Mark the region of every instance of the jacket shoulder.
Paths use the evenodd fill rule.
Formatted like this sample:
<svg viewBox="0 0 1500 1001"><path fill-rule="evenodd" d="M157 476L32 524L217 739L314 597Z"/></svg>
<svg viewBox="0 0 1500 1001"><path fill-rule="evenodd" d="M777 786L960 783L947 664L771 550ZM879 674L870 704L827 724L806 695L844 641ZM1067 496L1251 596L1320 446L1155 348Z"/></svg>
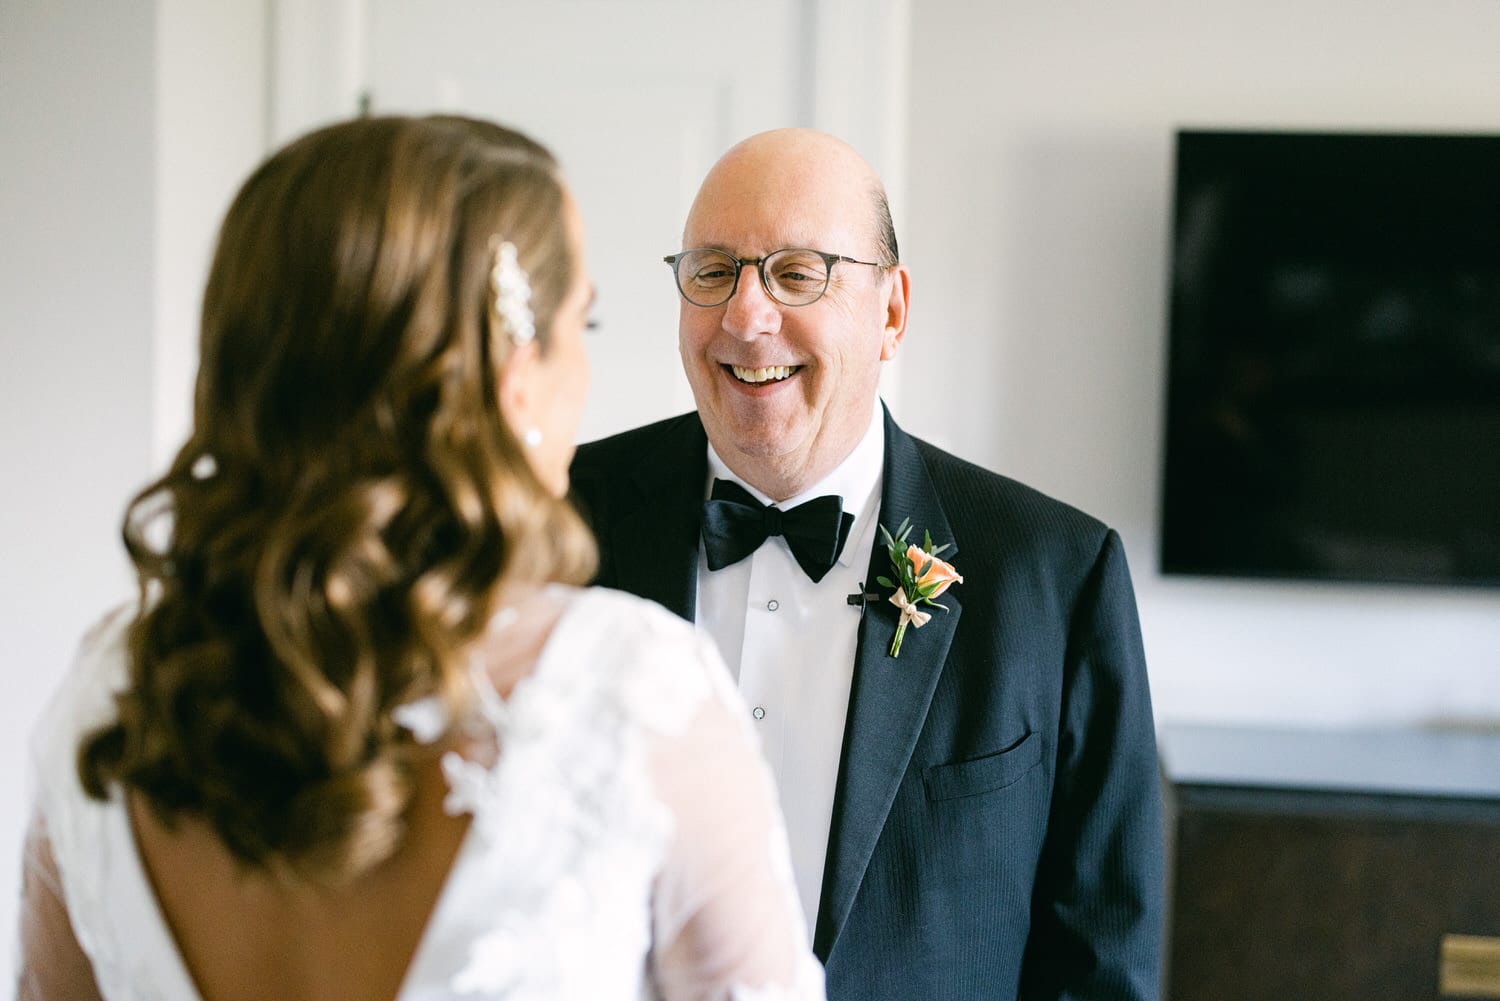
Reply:
<svg viewBox="0 0 1500 1001"><path fill-rule="evenodd" d="M694 411L580 445L570 467L570 497L597 535L606 532L618 517L629 514L644 504L658 504L697 495L702 486L689 483L695 469L706 462L705 440L700 419Z"/></svg>
<svg viewBox="0 0 1500 1001"><path fill-rule="evenodd" d="M1080 558L1093 559L1112 530L1100 520L1074 506L1019 481L990 470L945 451L921 439L913 439L954 527L982 549L987 543L1014 551L1018 546L1037 547L1052 551L1075 550Z"/></svg>
<svg viewBox="0 0 1500 1001"><path fill-rule="evenodd" d="M663 442L668 442L686 435L701 425L696 412L688 412L589 442L578 446L572 464L574 476L640 460L642 448L652 448Z"/></svg>

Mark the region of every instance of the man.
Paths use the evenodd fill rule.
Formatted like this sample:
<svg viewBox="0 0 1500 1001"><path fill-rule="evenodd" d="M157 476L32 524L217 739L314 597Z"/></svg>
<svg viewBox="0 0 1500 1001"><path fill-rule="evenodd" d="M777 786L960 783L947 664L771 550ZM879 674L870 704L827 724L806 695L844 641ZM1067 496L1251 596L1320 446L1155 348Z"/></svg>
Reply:
<svg viewBox="0 0 1500 1001"><path fill-rule="evenodd" d="M1114 531L1057 501L949 455L902 432L876 398L880 367L897 353L905 334L912 276L898 259L883 187L859 154L832 137L802 129L754 135L729 151L708 174L688 216L682 253L670 257L681 297L680 351L698 411L582 447L573 467L575 495L600 537L600 583L660 601L713 635L746 697L780 788L797 880L832 999L1156 999L1158 989L1163 853L1153 725L1137 616L1122 546ZM877 578L897 579L879 524L896 533L905 520L918 544L928 535L962 577L891 654L901 613ZM818 517L826 523L820 551L810 544Z"/></svg>

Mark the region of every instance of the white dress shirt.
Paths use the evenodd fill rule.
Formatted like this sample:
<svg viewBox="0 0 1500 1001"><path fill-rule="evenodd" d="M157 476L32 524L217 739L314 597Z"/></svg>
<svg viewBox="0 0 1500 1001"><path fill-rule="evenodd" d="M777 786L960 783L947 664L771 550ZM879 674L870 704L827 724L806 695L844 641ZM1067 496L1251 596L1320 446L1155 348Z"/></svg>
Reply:
<svg viewBox="0 0 1500 1001"><path fill-rule="evenodd" d="M813 498L830 494L842 496L844 510L856 517L836 564L820 582L812 582L793 557L784 537L772 536L748 558L716 571L709 571L700 541L696 623L715 640L748 705L776 780L789 838L794 875L810 932L815 926L852 679L861 607L848 604L848 596L860 592L875 536L884 456L883 416L877 401L868 430L845 461L815 486L776 505L785 511ZM707 497L714 478L733 480L765 504L772 499L732 474L709 445Z"/></svg>

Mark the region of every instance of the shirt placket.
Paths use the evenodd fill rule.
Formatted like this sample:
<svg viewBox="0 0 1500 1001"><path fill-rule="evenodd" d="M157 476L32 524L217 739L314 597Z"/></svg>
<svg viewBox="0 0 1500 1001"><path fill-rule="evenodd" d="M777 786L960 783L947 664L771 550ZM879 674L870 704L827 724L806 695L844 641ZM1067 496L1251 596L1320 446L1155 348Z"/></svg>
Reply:
<svg viewBox="0 0 1500 1001"><path fill-rule="evenodd" d="M751 713L752 723L761 737L764 752L779 785L783 777L784 754L788 712L785 681L787 665L784 658L777 655L783 641L779 621L789 597L780 593L785 579L783 562L791 560L789 553L783 555L780 540L770 539L751 558L750 580L746 595L744 642L742 646L740 688Z"/></svg>

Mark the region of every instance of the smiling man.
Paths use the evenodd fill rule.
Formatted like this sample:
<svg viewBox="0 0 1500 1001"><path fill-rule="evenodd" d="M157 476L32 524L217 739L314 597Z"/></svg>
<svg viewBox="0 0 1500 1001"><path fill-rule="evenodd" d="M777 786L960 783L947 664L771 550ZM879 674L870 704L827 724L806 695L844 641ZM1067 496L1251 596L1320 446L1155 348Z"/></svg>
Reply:
<svg viewBox="0 0 1500 1001"><path fill-rule="evenodd" d="M754 135L729 151L707 175L685 223L683 250L666 258L680 295L679 348L697 411L580 448L572 470L575 496L600 538L602 583L658 600L712 635L751 707L786 817L796 883L832 998L1153 999L1158 995L1163 849L1152 715L1137 615L1118 534L1085 514L906 435L877 400L878 375L905 339L912 274L900 261L883 187L868 163L839 139L804 129ZM901 579L882 531L907 522L954 566L940 604L907 611L891 600Z"/></svg>
<svg viewBox="0 0 1500 1001"><path fill-rule="evenodd" d="M909 270L895 259L894 237L880 237L888 219L882 187L873 172L851 148L812 132L784 131L753 138L730 151L708 175L690 211L683 238L689 250L671 260L683 295L679 349L709 440L733 473L778 501L790 498L824 477L846 459L871 425L881 364L894 356L904 335L910 283Z"/></svg>

